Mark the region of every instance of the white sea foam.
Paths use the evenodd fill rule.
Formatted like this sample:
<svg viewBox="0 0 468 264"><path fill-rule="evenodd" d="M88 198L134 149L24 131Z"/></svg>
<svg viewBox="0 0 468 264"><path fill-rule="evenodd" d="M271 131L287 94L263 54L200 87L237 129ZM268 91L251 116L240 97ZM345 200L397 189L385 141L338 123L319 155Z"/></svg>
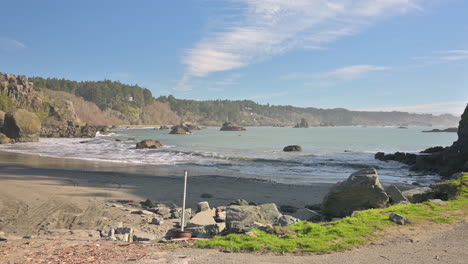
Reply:
<svg viewBox="0 0 468 264"><path fill-rule="evenodd" d="M91 139L61 139L41 138L40 143L21 143L10 145L0 145L0 150L52 157L69 158L97 161L104 161L140 165L149 165L175 167L212 169L214 171L226 171L232 174L248 174L258 178L279 182L296 183L333 182L346 178L355 170L370 166L377 168L383 182L410 182L430 177L412 174L405 165L395 162L384 162L374 159L374 152L416 151L431 146L453 141L453 136L446 133L420 133L422 129L368 128L350 127L333 128L307 129L303 130L284 128L250 128L239 137L234 133L221 132L215 128L195 132L191 135L170 135L165 131L150 129L123 129L114 131L109 135L100 135ZM160 140L164 145L159 149L135 149L136 140L126 140L130 138L142 139L153 138ZM302 145L304 151L300 153L284 153L281 148L290 143ZM120 141L115 141L118 137Z"/></svg>

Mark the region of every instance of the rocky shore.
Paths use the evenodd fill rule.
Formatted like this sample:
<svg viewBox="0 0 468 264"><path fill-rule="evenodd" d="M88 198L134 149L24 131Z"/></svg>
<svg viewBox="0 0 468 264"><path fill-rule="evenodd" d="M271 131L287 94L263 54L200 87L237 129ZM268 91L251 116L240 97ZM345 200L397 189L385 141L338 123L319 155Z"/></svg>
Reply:
<svg viewBox="0 0 468 264"><path fill-rule="evenodd" d="M445 147L438 146L427 149L418 154L397 152L393 154L386 154L381 152L376 154L374 158L385 161L392 160L404 163L411 166L411 170L438 174L445 177L449 177L456 173L464 171L468 171L468 105L461 117L457 131L458 138L451 146Z"/></svg>

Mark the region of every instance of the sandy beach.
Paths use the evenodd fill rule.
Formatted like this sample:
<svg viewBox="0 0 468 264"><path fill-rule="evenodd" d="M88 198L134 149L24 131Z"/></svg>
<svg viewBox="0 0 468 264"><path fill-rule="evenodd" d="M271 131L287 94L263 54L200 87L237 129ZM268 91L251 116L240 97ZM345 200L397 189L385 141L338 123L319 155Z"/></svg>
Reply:
<svg viewBox="0 0 468 264"><path fill-rule="evenodd" d="M151 217L128 213L130 209L112 206L114 200L132 200L136 202L149 198L171 206L181 206L182 172L156 168L148 168L118 164L42 157L29 155L0 152L0 235L9 239L0 243L0 263L66 263L95 263L242 263L249 261L256 263L341 263L420 263L423 258L425 263L460 263L466 255L464 249L467 225L463 224L434 226L417 230L407 228L386 234L378 241L349 252L320 255L313 254L280 256L275 254L241 253L226 253L216 250L204 250L189 248L170 249L162 244L133 244L101 240L97 230L108 224L120 223L124 226L131 226L137 231L148 232L163 238L178 220L170 220L159 226L149 224ZM225 205L233 200L242 199L259 203L273 203L299 207L320 202L331 186L330 184L301 185L291 185L241 178L196 174L189 179L188 198L188 207L195 209L198 202L206 200L213 206ZM201 194L211 194L213 198L201 198Z"/></svg>
<svg viewBox="0 0 468 264"><path fill-rule="evenodd" d="M105 163L100 163L66 159L48 158L28 155L0 152L0 230L7 234L18 236L49 234L57 229L77 230L75 229L95 230L108 223L119 222L126 224L134 224L141 221L139 216L133 217L119 208L105 206L110 200L133 200L138 202L147 198L169 205L181 206L183 182L182 172L152 169L152 175L143 173L148 169ZM198 202L207 200L211 206L227 205L231 200L242 199L259 203L275 203L279 205L291 205L301 208L308 204L319 203L331 185L326 183L306 186L281 184L256 180L219 176L205 176L199 175L189 177L187 196L187 206L195 209ZM201 198L201 194L210 194L212 198Z"/></svg>

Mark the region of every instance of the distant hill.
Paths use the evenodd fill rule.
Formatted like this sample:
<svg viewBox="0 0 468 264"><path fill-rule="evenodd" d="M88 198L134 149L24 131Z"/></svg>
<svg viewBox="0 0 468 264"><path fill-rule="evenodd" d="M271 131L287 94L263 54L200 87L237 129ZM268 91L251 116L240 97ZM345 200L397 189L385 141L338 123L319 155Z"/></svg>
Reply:
<svg viewBox="0 0 468 264"><path fill-rule="evenodd" d="M84 123L96 125L126 124L141 125L164 125L177 124L183 121L206 125L219 126L226 121L245 126L293 126L304 117L310 126L351 126L355 125L380 126L453 126L457 124L460 118L452 115L413 114L402 112L376 112L352 111L341 108L329 109L323 109L310 107L306 108L287 106L262 105L250 100L215 100L201 101L176 99L173 95L153 98L151 91L136 85L129 85L109 80L80 82L62 79L52 78L30 77L29 81L33 83L35 96L40 98L44 105L40 108L41 119L48 123L61 122L68 118L75 118ZM0 108L11 108L13 103L0 93Z"/></svg>

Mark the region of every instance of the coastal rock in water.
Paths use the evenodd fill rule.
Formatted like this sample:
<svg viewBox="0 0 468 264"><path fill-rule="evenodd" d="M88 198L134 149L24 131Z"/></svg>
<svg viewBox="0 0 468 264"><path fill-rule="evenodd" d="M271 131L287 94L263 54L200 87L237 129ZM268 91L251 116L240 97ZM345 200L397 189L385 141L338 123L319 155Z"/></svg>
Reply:
<svg viewBox="0 0 468 264"><path fill-rule="evenodd" d="M274 225L278 225L278 221L282 215L275 204L271 203L257 206L239 206L235 205L227 207L226 212L226 228L231 232L244 233L256 228L261 228L270 227Z"/></svg>
<svg viewBox="0 0 468 264"><path fill-rule="evenodd" d="M440 130L442 129L434 129L426 131L421 131L427 133L432 133L449 132L454 132L454 133L458 132L458 128L454 127L449 128Z"/></svg>
<svg viewBox="0 0 468 264"><path fill-rule="evenodd" d="M169 134L189 134L191 133L189 129L186 127L182 125L178 125L173 127Z"/></svg>
<svg viewBox="0 0 468 264"><path fill-rule="evenodd" d="M7 144L11 142L11 141L7 136L2 133L0 133L0 144Z"/></svg>
<svg viewBox="0 0 468 264"><path fill-rule="evenodd" d="M220 130L223 131L246 131L246 129L245 128L240 126L236 126L229 122L225 122L222 126Z"/></svg>
<svg viewBox="0 0 468 264"><path fill-rule="evenodd" d="M393 154L386 154L382 152L379 152L375 154L374 158L378 160L384 161L388 161L392 160L393 161L397 161L408 165L412 165L416 163L417 155L415 154L409 153L397 152Z"/></svg>
<svg viewBox="0 0 468 264"><path fill-rule="evenodd" d="M302 151L302 147L298 145L290 145L283 148L284 153L285 152L298 152Z"/></svg>
<svg viewBox="0 0 468 264"><path fill-rule="evenodd" d="M390 202L393 204L405 204L410 202L406 199L396 185L390 185L386 190L386 192L390 199Z"/></svg>
<svg viewBox="0 0 468 264"><path fill-rule="evenodd" d="M449 177L454 173L461 171L468 171L468 105L467 105L459 123L457 135L458 135L458 139L449 147L443 149L439 147L430 148L422 152L429 155L417 155L414 163L410 164L406 163L413 166L409 169L413 171L421 171L431 173L437 173L442 176ZM378 157L382 157L380 153Z"/></svg>
<svg viewBox="0 0 468 264"><path fill-rule="evenodd" d="M27 111L22 109L19 109L12 113L11 112L6 114L3 129L4 134L8 137L15 140L17 142L35 142L39 141L39 137L41 130L41 123L39 119L36 114Z"/></svg>
<svg viewBox="0 0 468 264"><path fill-rule="evenodd" d="M167 126L164 125L160 126L159 130L166 130L171 129Z"/></svg>
<svg viewBox="0 0 468 264"><path fill-rule="evenodd" d="M323 200L322 204L321 213L328 216L339 217L349 216L354 211L372 208L381 208L386 206L389 200L389 199L379 181L379 178L377 172L373 167L368 169L363 169L352 174L350 176L347 180L339 182L333 186Z"/></svg>
<svg viewBox="0 0 468 264"><path fill-rule="evenodd" d="M137 143L136 146L137 149L142 149L147 148L156 149L161 147L162 145L159 141L155 140L152 140L148 139Z"/></svg>
<svg viewBox="0 0 468 264"><path fill-rule="evenodd" d="M308 128L309 126L308 122L303 118L302 118L299 124L298 122L294 127L295 128Z"/></svg>

